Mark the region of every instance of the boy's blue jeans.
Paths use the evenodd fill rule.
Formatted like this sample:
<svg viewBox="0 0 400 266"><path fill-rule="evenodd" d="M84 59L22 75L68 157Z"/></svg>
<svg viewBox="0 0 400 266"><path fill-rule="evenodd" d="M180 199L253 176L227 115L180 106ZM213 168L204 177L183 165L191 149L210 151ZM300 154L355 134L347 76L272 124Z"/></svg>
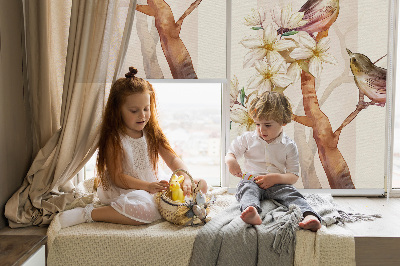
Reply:
<svg viewBox="0 0 400 266"><path fill-rule="evenodd" d="M281 204L288 207L292 204L298 205L303 214L312 214L318 218L321 222L321 217L314 211L299 191L291 185L281 184L277 184L269 188L265 189L260 188L254 181L250 181L242 179L237 187L236 198L239 202L241 211L245 210L248 206L254 206L257 210L261 214L260 201L265 200L271 199L275 200Z"/></svg>

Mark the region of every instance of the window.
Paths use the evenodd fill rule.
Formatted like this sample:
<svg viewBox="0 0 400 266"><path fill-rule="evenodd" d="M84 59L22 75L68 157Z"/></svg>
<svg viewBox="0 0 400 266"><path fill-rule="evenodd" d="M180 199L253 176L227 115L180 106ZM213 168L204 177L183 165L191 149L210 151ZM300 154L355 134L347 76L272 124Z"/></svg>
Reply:
<svg viewBox="0 0 400 266"><path fill-rule="evenodd" d="M84 170L84 180L90 179L95 177L96 175L96 167L97 151L98 151L96 148L96 150L92 156L89 160L85 165Z"/></svg>
<svg viewBox="0 0 400 266"><path fill-rule="evenodd" d="M171 145L180 158L184 161L193 177L205 179L210 186L221 186L221 161L222 133L221 118L222 110L221 105L222 83L161 83L151 82L156 91L160 125L169 140ZM171 171L164 165L159 168L163 170L170 175Z"/></svg>
<svg viewBox="0 0 400 266"><path fill-rule="evenodd" d="M191 175L195 178L200 178L205 179L210 186L221 186L222 182L221 155L225 155L222 149L224 136L222 129L222 83L187 83L155 82L150 80L156 92L160 126L166 135L172 147L187 166ZM97 153L96 151L92 158L87 162L81 175L84 175L84 180L95 177L95 168ZM171 174L170 170L164 163L160 163L159 169L166 174L169 178ZM82 181L82 177L75 183Z"/></svg>

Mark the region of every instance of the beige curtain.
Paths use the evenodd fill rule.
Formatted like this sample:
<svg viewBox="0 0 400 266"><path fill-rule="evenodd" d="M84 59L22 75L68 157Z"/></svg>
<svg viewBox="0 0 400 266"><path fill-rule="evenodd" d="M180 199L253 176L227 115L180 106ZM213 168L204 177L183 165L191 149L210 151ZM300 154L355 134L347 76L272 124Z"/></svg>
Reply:
<svg viewBox="0 0 400 266"><path fill-rule="evenodd" d="M27 63L26 70L28 74L28 83L32 125L33 155L34 157L50 138L60 127L60 118L63 80L65 68L65 62L67 47L68 31L72 0L66 1L54 1L30 0L24 1L25 33L25 38Z"/></svg>
<svg viewBox="0 0 400 266"><path fill-rule="evenodd" d="M54 133L37 155L20 188L8 201L5 208L5 215L9 221L9 226L13 228L35 225L44 225L49 224L56 213L61 210L74 199L73 192L65 186L68 182L86 163L96 149L99 135L99 127L110 84L118 75L119 67L122 63L126 47L126 42L129 38L130 30L136 5L136 0L72 0L67 54L62 98L61 117L60 122L61 128Z"/></svg>

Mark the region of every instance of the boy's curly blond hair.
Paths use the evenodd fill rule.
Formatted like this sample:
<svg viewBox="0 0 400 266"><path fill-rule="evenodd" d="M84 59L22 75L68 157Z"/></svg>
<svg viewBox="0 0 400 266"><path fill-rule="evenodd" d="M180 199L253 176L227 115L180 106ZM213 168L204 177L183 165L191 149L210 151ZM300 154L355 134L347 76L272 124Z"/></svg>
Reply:
<svg viewBox="0 0 400 266"><path fill-rule="evenodd" d="M253 119L258 119L273 120L277 122L282 125L286 124L291 122L292 112L292 108L288 98L282 93L266 91L252 100L248 109L249 116Z"/></svg>

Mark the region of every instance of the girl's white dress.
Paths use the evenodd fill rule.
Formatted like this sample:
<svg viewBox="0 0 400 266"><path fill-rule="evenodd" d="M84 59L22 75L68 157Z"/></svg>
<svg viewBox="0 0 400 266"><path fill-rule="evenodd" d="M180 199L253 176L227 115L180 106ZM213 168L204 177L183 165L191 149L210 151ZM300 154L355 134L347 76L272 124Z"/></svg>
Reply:
<svg viewBox="0 0 400 266"><path fill-rule="evenodd" d="M100 201L104 204L110 205L117 211L127 217L140 222L146 223L150 223L161 218L161 217L154 199L154 195L144 190L128 189L123 189L116 186L110 181L110 187L106 190L100 186L97 191ZM124 174L149 182L158 182L157 178L155 175L151 165L150 159L148 155L147 142L144 134L141 138L137 139L132 138L126 135L121 136L121 141L124 152L124 156L122 166Z"/></svg>

